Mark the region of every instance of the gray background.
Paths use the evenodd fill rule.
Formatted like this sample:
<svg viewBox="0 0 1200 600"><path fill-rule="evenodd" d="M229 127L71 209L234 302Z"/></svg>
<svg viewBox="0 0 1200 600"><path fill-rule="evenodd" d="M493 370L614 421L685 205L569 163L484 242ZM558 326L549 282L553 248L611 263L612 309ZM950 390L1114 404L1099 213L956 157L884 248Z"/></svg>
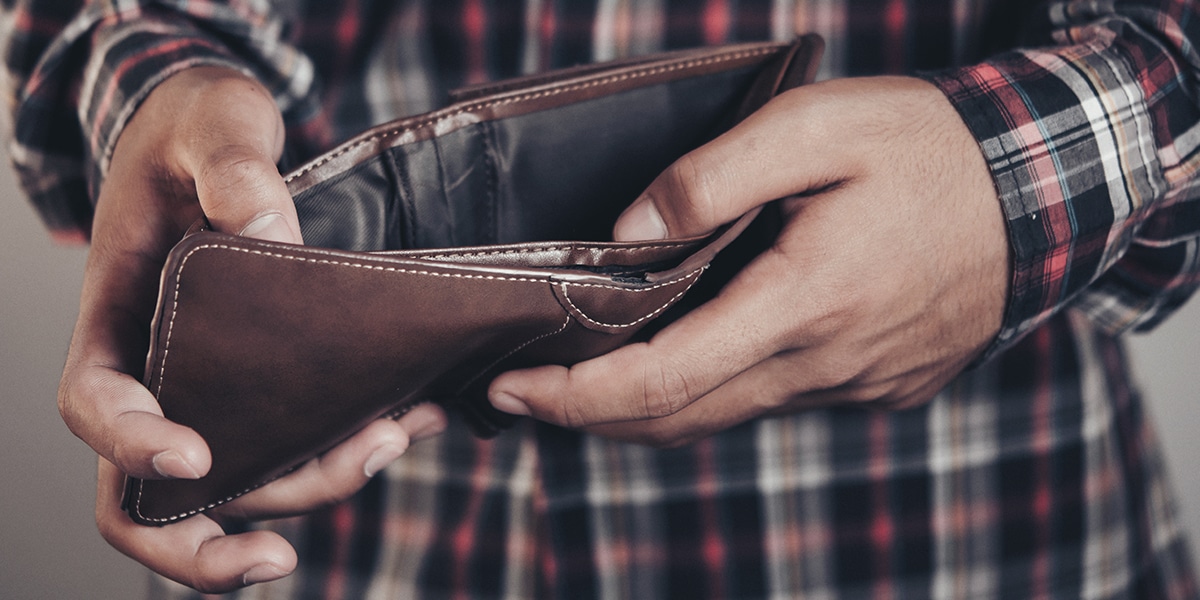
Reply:
<svg viewBox="0 0 1200 600"><path fill-rule="evenodd" d="M0 389L4 410L0 425L0 600L54 599L59 600L139 597L146 585L143 569L107 546L96 531L93 520L95 460L90 450L64 427L56 411L55 392L77 308L85 254L84 248L54 245L15 186L8 168L0 168ZM1152 335L1132 337L1131 344L1152 415L1159 425L1185 522L1195 539L1200 535L1200 473L1193 467L1200 454L1200 436L1194 435L1197 393L1200 381L1200 302L1195 301Z"/></svg>

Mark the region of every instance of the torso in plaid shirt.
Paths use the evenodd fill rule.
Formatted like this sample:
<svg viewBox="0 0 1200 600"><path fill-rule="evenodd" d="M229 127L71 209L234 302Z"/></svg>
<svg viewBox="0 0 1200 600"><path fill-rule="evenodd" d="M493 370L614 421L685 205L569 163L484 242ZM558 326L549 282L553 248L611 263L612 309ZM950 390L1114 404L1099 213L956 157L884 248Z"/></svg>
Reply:
<svg viewBox="0 0 1200 600"><path fill-rule="evenodd" d="M193 64L222 64L252 71L274 91L289 123L289 157L298 162L371 124L433 108L453 86L566 65L680 47L818 32L829 42L822 77L919 71L939 85L959 110L984 149L1008 220L1014 270L1004 328L983 362L962 375L925 406L901 411L819 410L750 422L683 449L662 450L617 443L528 421L491 442L476 441L460 426L415 447L351 501L314 516L276 524L299 548L302 563L297 575L241 592L245 598L967 598L1195 598L1196 590L1157 447L1128 376L1118 332L1155 325L1200 283L1200 130L1198 126L1200 13L1192 0L1039 3L974 0L622 0L169 1L127 2L10 2L7 59L16 117L14 155L27 190L57 236L82 238L115 139L139 100L166 74ZM159 595L186 594L164 583Z"/></svg>

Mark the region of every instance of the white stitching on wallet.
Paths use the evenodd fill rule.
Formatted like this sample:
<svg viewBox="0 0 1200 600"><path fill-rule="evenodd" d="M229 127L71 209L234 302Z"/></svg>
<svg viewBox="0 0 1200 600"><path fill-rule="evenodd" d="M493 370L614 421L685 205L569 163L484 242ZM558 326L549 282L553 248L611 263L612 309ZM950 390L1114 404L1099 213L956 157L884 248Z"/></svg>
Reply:
<svg viewBox="0 0 1200 600"><path fill-rule="evenodd" d="M539 252L560 251L625 250L625 248L595 245L566 245L564 246L525 247L520 248L501 250L469 252L450 252L438 254L423 254L416 257L423 259L438 259L460 257L470 257L489 256L509 254L522 254ZM654 249L668 249L686 247L695 244L694 242L686 243L660 244L648 245ZM630 249L631 250L643 250L644 246Z"/></svg>
<svg viewBox="0 0 1200 600"><path fill-rule="evenodd" d="M209 249L228 250L262 256L320 264L390 272L440 277L526 282L544 284L550 282L546 279L436 272L327 259L319 259L233 246L228 244L203 244L191 249L181 260L176 272L176 279L172 297L171 315L168 322L166 339L164 343L158 383L155 393L156 397L161 394L179 300L183 272L191 257L200 251ZM140 518L147 522L168 523L189 517L231 501L264 485L267 481L259 483L229 497L183 513L161 518L153 518L143 515L140 509L144 480L139 480L134 509ZM661 307L646 317L627 325L608 325L589 319L570 299L564 282L564 296L584 319L599 326L612 327L628 327L659 314L690 288L691 284ZM643 288L633 289L597 284L568 284L582 287L601 287L634 292L648 291L679 282L677 280ZM519 346L499 360L508 357L540 339L561 333L570 324L570 315L560 328L552 332L540 335ZM704 269L700 268L684 277L690 277Z"/></svg>
<svg viewBox="0 0 1200 600"><path fill-rule="evenodd" d="M707 269L707 264L684 275L648 286L633 288L606 284L592 283L582 283L566 281L557 282L563 285L570 285L576 287L590 287L612 289L617 291L633 293L640 293L652 291L664 287L674 285Z"/></svg>
<svg viewBox="0 0 1200 600"><path fill-rule="evenodd" d="M777 48L762 48L656 67L647 68L582 83L485 102L472 103L454 110L436 113L407 127L384 131L364 139L352 142L286 178L288 183L361 146L399 135L452 118L463 113L490 107L506 105L663 73L757 56L774 52ZM216 248L299 261L373 270L440 277L545 283L546 279L445 273L324 259L315 259L219 244L204 244L192 249L180 262L173 291L171 316L168 322L167 335L164 345L156 395L161 394L179 300L182 272L191 256L200 250ZM575 284L561 283L564 299L587 321L600 327L623 328L630 327L656 316L667 308L688 291L698 278L694 278L687 286L654 312L627 324L605 324L590 318L570 299L568 286L601 287L630 292L643 292L678 283L678 280L643 288L631 289L599 284ZM257 484L229 497L183 513L163 518L149 518L142 514L140 509L144 480L139 480L135 511L145 521L163 523L176 521L226 503L259 487L267 482ZM568 246L457 254L428 255L424 258L459 256L481 256L521 252L577 249L577 246ZM569 317L557 331L536 337L508 354L505 358L536 341L564 331L570 321ZM704 269L700 268L686 276L691 277Z"/></svg>
<svg viewBox="0 0 1200 600"><path fill-rule="evenodd" d="M326 259L318 259L239 247L226 244L202 244L190 250L181 260L178 268L172 300L171 315L168 321L167 336L164 343L158 383L155 395L160 395L165 378L165 374L174 324L177 313L183 271L191 257L199 251L209 249L229 250L263 256L321 264L390 272L440 277L527 282L546 284L547 280L543 279L450 273L440 273L431 271L384 266ZM150 518L141 514L140 507L143 482L139 481L137 497L134 504L136 513L145 521L164 523L179 520L226 503L257 488L266 482L261 483L226 498L187 512L163 518Z"/></svg>
<svg viewBox="0 0 1200 600"><path fill-rule="evenodd" d="M777 51L779 47L767 47L700 59L695 59L673 64L646 68L573 85L535 92L531 92L513 97L474 103L452 110L435 112L428 117L406 127L383 131L364 139L351 142L327 155L322 159L290 175L284 181L288 183L361 146L371 144L383 139L393 137L452 118L460 114L486 108L522 102L627 80L651 76L659 74L768 54Z"/></svg>
<svg viewBox="0 0 1200 600"><path fill-rule="evenodd" d="M619 291L634 292L641 292L679 283L681 279L657 285L650 288L630 289L594 284L574 284L560 281L563 296L570 306L587 322L600 327L613 328L625 328L634 326L642 322L653 318L671 306L691 288L698 280L698 274L707 267L703 267L693 271L686 276L693 278L685 287L656 310L631 322L623 324L616 324L604 323L593 319L589 316L570 298L568 286L612 288Z"/></svg>
<svg viewBox="0 0 1200 600"><path fill-rule="evenodd" d="M202 512L224 504L233 500L292 472L296 469L292 469L277 477L262 482L230 496L222 500L215 501L205 506L171 516L159 518L153 518L147 517L141 513L140 506L144 484L144 480L139 479L137 498L135 502L135 510L141 519L151 522L162 523L167 523L176 521L196 515Z"/></svg>
<svg viewBox="0 0 1200 600"><path fill-rule="evenodd" d="M341 266L389 272L441 277L541 283L547 283L546 279L451 273L442 273L424 270L402 268L327 259L318 259L239 247L225 244L203 244L194 248L186 254L180 263L173 296L171 316L168 323L167 337L164 344L163 357L156 394L161 391L166 365L166 359L169 353L171 337L177 309L183 269L190 258L198 251L208 249L221 249L290 260L335 266Z"/></svg>

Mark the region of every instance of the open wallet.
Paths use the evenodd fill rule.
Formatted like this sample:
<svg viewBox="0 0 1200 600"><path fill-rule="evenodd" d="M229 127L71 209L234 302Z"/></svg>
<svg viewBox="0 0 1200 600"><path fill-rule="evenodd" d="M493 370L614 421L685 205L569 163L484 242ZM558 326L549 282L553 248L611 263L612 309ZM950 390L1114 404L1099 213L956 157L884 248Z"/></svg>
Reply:
<svg viewBox="0 0 1200 600"><path fill-rule="evenodd" d="M287 473L381 417L397 417L420 402L437 402L460 413L480 436L495 435L515 420L487 403L486 387L501 371L546 364L569 365L602 354L650 333L716 293L735 272L771 242L778 219L769 205L703 237L636 243L610 243L612 223L660 172L681 156L712 139L781 92L813 80L822 46L820 38L809 34L789 43L753 43L698 49L567 69L456 91L447 108L374 127L284 176L297 206L306 246L239 238L196 225L172 250L164 266L144 379L168 419L197 430L212 452L212 469L199 480L127 480L123 507L137 523L162 526L219 506Z"/></svg>

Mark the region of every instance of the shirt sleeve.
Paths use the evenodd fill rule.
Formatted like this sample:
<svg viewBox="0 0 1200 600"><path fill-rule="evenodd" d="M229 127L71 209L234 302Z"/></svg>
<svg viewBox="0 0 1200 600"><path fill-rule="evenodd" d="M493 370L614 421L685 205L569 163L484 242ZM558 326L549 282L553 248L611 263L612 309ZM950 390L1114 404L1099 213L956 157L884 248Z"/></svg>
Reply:
<svg viewBox="0 0 1200 600"><path fill-rule="evenodd" d="M1006 216L1012 261L1010 292L1002 329L984 358L996 354L1066 306L1083 311L1108 332L1150 328L1179 306L1200 283L1200 180L1195 176L1200 165L1199 57L1195 44L1200 38L1200 20L1195 2L1186 0L1093 2L1089 0L1051 3L1048 13L1050 37L1043 47L1010 51L973 66L933 74L929 78L946 93L978 140L991 172Z"/></svg>
<svg viewBox="0 0 1200 600"><path fill-rule="evenodd" d="M5 82L12 133L10 153L20 183L53 235L60 240L86 240L90 227L92 209L118 137L140 103L158 83L182 69L205 64L235 68L261 80L273 94L283 111L293 107L311 91L312 63L283 40L284 20L270 11L268 2L223 2L184 0L169 2L43 2L19 0L4 10L2 25L7 78Z"/></svg>

